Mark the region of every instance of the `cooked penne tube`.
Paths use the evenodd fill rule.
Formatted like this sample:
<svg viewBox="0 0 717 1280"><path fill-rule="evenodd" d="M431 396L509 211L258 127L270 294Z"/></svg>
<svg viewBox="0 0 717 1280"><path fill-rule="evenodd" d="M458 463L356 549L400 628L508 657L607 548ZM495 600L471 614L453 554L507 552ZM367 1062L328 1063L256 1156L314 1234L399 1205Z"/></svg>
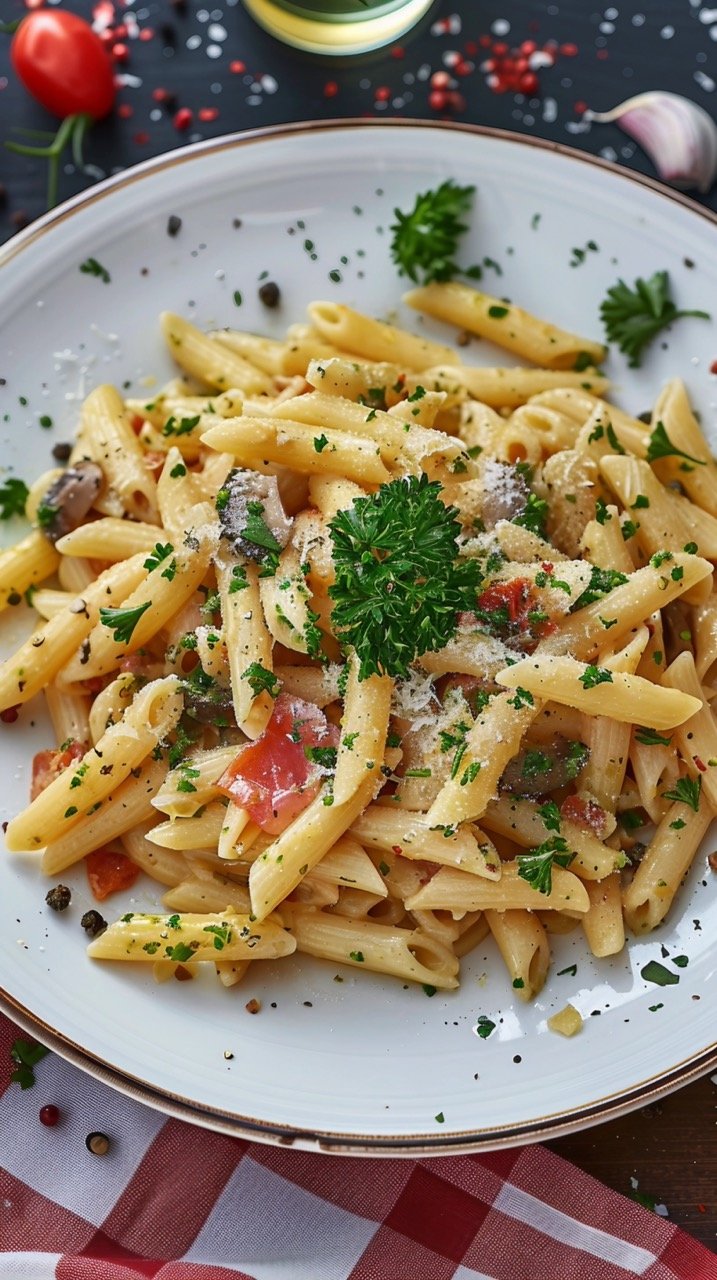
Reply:
<svg viewBox="0 0 717 1280"><path fill-rule="evenodd" d="M116 516L126 512L137 520L157 524L159 519L155 481L145 465L143 451L131 426L122 399L112 386L101 386L94 389L84 402L82 413L81 442L83 451L100 466L105 477L106 487L103 493L103 505L107 514Z"/></svg>
<svg viewBox="0 0 717 1280"><path fill-rule="evenodd" d="M341 304L319 301L308 306L309 319L320 337L344 351L348 351L369 360L388 361L406 368L420 371L438 364L455 362L456 354L452 349L371 318Z"/></svg>
<svg viewBox="0 0 717 1280"><path fill-rule="evenodd" d="M338 749L336 770L333 785L334 803L341 804L350 799L360 787L368 771L375 770L383 759L389 723L393 682L389 677L372 675L362 680L359 674L359 663L354 652L349 655L349 671L344 702L341 737Z"/></svg>
<svg viewBox="0 0 717 1280"><path fill-rule="evenodd" d="M617 954L623 950L625 943L625 934L622 909L620 875L616 872L598 882L593 881L586 884L590 905L581 922L591 953L599 958Z"/></svg>
<svg viewBox="0 0 717 1280"><path fill-rule="evenodd" d="M11 548L0 552L0 612L11 603L16 603L29 588L51 576L58 567L60 556L41 531L33 531Z"/></svg>
<svg viewBox="0 0 717 1280"><path fill-rule="evenodd" d="M147 839L153 844L178 851L191 850L200 850L217 847L223 827L227 820L227 807L219 801L210 801L199 813L190 817L181 817L158 823L147 834Z"/></svg>
<svg viewBox="0 0 717 1280"><path fill-rule="evenodd" d="M717 723L713 712L704 697L691 653L685 651L674 660L662 675L662 685L692 698L695 705L694 714L675 729L675 741L691 775L700 778L706 798L713 811L717 813L717 765L711 762L717 761Z"/></svg>
<svg viewBox="0 0 717 1280"><path fill-rule="evenodd" d="M506 966L514 993L521 1001L529 1002L543 989L550 962L550 947L545 929L534 912L521 909L504 910L490 910L485 912L484 917Z"/></svg>
<svg viewBox="0 0 717 1280"><path fill-rule="evenodd" d="M307 424L281 419L242 417L228 420L209 429L202 438L204 444L214 449L231 453L244 466L264 470L266 463L281 463L301 472L339 472L358 483L381 484L389 480L389 474L372 441L327 427L317 434Z"/></svg>
<svg viewBox="0 0 717 1280"><path fill-rule="evenodd" d="M143 565L144 556L140 555L116 564L102 574L82 595L75 598L41 627L10 657L0 667L0 710L25 702L56 677L81 644L97 625L101 608L114 607L125 599L145 577Z"/></svg>
<svg viewBox="0 0 717 1280"><path fill-rule="evenodd" d="M228 909L246 914L250 914L250 903L248 889L244 886L230 880L213 877L209 879L189 879L182 881L170 889L163 897L163 903L166 909L173 912L191 912L204 914L224 911Z"/></svg>
<svg viewBox="0 0 717 1280"><path fill-rule="evenodd" d="M547 369L574 369L580 358L585 357L595 366L600 366L607 352L602 344L575 335L537 318L521 308L464 285L453 282L445 284L431 284L415 289L404 295L404 302L415 309L492 342Z"/></svg>
<svg viewBox="0 0 717 1280"><path fill-rule="evenodd" d="M56 547L63 555L87 557L98 560L117 561L132 557L137 554L151 552L158 539L158 531L155 525L112 517L106 517L80 526L57 541Z"/></svg>
<svg viewBox="0 0 717 1280"><path fill-rule="evenodd" d="M457 987L458 962L449 949L418 929L402 929L368 921L349 920L333 914L287 905L281 910L295 940L298 951L370 971L387 974L447 990Z"/></svg>
<svg viewBox="0 0 717 1280"><path fill-rule="evenodd" d="M272 394L274 388L271 379L257 367L227 346L214 340L182 318L170 312L164 312L160 317L160 322L171 356L191 378L195 378L202 384L220 392L236 389L247 394Z"/></svg>
<svg viewBox="0 0 717 1280"><path fill-rule="evenodd" d="M267 689L256 691L249 678L250 669L255 666L270 674L272 670L272 638L267 626L261 603L258 566L249 562L232 561L222 553L216 559L216 569L230 672L234 711L238 727L251 739L258 737L265 729L273 710L273 698Z"/></svg>
<svg viewBox="0 0 717 1280"><path fill-rule="evenodd" d="M552 388L581 387L600 397L610 387L607 379L595 369L589 368L581 372L523 367L512 368L457 366L440 366L425 372L430 385L446 390L462 387L466 389L473 398L496 408L514 408L526 403L532 396Z"/></svg>
<svg viewBox="0 0 717 1280"><path fill-rule="evenodd" d="M708 804L698 802L697 811L688 803L676 802L668 809L651 840L630 884L623 893L623 905L626 923L632 931L639 934L649 932L662 922L667 914L682 880L692 863L713 816L713 812Z"/></svg>
<svg viewBox="0 0 717 1280"><path fill-rule="evenodd" d="M193 817L200 809L220 795L216 783L237 756L237 745L228 745L209 750L196 752L188 755L177 766L167 773L162 787L153 801L154 807L172 818L182 818ZM191 783L191 790L185 785L188 778Z"/></svg>
<svg viewBox="0 0 717 1280"><path fill-rule="evenodd" d="M371 805L352 823L351 834L367 848L392 851L409 860L425 860L443 865L452 866L477 875L497 880L501 873L501 864L497 853L489 838L480 831L463 826L453 834L430 828L423 814Z"/></svg>
<svg viewBox="0 0 717 1280"><path fill-rule="evenodd" d="M647 462L628 456L608 455L602 459L600 466L603 476L625 508L635 512L636 538L647 556L663 550L682 551L687 543L696 545L698 554L710 560L717 560L717 517L662 485Z"/></svg>
<svg viewBox="0 0 717 1280"><path fill-rule="evenodd" d="M519 876L517 863L504 861L500 880L490 880L448 867L441 868L428 883L406 901L407 908L459 911L501 911L517 909L569 911L583 913L588 910L589 900L585 887L576 875L558 866L552 867L552 890L548 893L541 893Z"/></svg>
<svg viewBox="0 0 717 1280"><path fill-rule="evenodd" d="M557 819L551 816L552 825L547 825L539 805L533 801L503 796L490 804L482 820L487 830L507 837L522 847L538 846L548 839L558 822L559 832L572 856L571 871L585 880L601 880L624 864L624 855L602 842L595 834L562 816Z"/></svg>
<svg viewBox="0 0 717 1280"><path fill-rule="evenodd" d="M121 600L119 608L110 608L93 627L80 649L62 668L61 678L63 683L68 684L104 675L117 669L124 658L146 645L193 593L205 574L210 554L210 541L193 539L198 546L185 546L175 552L173 544L164 544L162 552L155 555L152 570L143 574L141 582Z"/></svg>
<svg viewBox="0 0 717 1280"><path fill-rule="evenodd" d="M144 761L151 751L174 727L181 713L183 700L176 677L168 676L147 684L116 725L112 725L76 767L59 774L36 798L25 811L11 820L6 833L6 845L9 850L37 849L55 840L92 813L127 776Z"/></svg>
<svg viewBox="0 0 717 1280"><path fill-rule="evenodd" d="M570 657L534 657L524 659L496 674L496 682L510 689L524 688L534 696L571 706L591 715L603 714L617 720L647 725L655 729L670 729L682 724L701 707L699 699L675 689L662 689L641 677L617 671L613 672L606 666L585 665Z"/></svg>
<svg viewBox="0 0 717 1280"><path fill-rule="evenodd" d="M207 336L265 373L270 379L282 373L282 359L284 351L284 343L251 333L232 329L224 329L210 332Z"/></svg>
<svg viewBox="0 0 717 1280"><path fill-rule="evenodd" d="M275 959L291 954L296 948L295 939L281 927L271 922L256 923L249 914L226 910L219 914L189 914L162 916L130 912L114 923L88 945L87 954L94 959L152 963L159 957L186 964L209 960L213 962L220 956L223 961Z"/></svg>
<svg viewBox="0 0 717 1280"><path fill-rule="evenodd" d="M684 382L678 377L668 382L655 403L652 420L657 426L661 425L669 440L674 451L672 455L660 458L657 464L657 474L666 481L678 481L692 502L713 516L717 516L717 504L715 463L704 435L690 406ZM684 456L692 460L692 465Z"/></svg>
<svg viewBox="0 0 717 1280"><path fill-rule="evenodd" d="M163 762L149 761L109 793L102 806L79 821L69 829L48 842L43 854L41 864L44 875L53 876L82 859L87 854L127 834L140 825L157 820L151 801L159 789L167 768ZM134 860L144 866L131 849Z"/></svg>

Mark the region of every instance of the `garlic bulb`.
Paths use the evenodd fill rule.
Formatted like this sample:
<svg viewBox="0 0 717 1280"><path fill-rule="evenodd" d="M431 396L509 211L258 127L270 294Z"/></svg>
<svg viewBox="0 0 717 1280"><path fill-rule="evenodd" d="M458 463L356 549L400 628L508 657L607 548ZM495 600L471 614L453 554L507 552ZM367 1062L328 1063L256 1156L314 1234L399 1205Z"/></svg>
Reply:
<svg viewBox="0 0 717 1280"><path fill-rule="evenodd" d="M661 178L683 189L695 187L703 194L708 191L717 176L717 125L704 109L685 97L668 92L652 91L632 97L608 112L585 112L583 119L597 123L615 122L645 150L654 163Z"/></svg>

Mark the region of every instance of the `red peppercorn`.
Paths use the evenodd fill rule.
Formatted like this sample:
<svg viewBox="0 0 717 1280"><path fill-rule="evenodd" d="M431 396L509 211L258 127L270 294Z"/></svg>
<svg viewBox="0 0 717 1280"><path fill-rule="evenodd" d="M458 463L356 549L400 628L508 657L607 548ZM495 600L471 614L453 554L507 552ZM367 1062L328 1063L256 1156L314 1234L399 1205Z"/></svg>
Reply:
<svg viewBox="0 0 717 1280"><path fill-rule="evenodd" d="M537 93L539 86L538 77L532 72L527 72L520 76L519 85L521 92L529 95Z"/></svg>
<svg viewBox="0 0 717 1280"><path fill-rule="evenodd" d="M504 57L509 54L509 46L503 42L498 42L494 44L493 49L494 54L498 57Z"/></svg>
<svg viewBox="0 0 717 1280"><path fill-rule="evenodd" d="M524 40L520 46L520 52L524 55L528 56L537 51L537 45L535 41L531 40Z"/></svg>
<svg viewBox="0 0 717 1280"><path fill-rule="evenodd" d="M129 58L129 49L126 44L119 42L114 45L112 49L112 55L115 61L119 63L126 63Z"/></svg>
<svg viewBox="0 0 717 1280"><path fill-rule="evenodd" d="M337 82L333 81L329 81L325 83L323 91L324 97L329 98L335 97L339 91L339 86Z"/></svg>
<svg viewBox="0 0 717 1280"><path fill-rule="evenodd" d="M128 30L126 24L120 24L115 27L113 32L115 40L126 40L128 34Z"/></svg>
<svg viewBox="0 0 717 1280"><path fill-rule="evenodd" d="M388 101L391 95L391 89L385 86L380 86L375 91L375 100L378 101L384 102Z"/></svg>
<svg viewBox="0 0 717 1280"><path fill-rule="evenodd" d="M16 722L19 716L19 706L12 706L0 712L0 721L6 724L11 724Z"/></svg>
<svg viewBox="0 0 717 1280"><path fill-rule="evenodd" d="M442 110L445 108L447 100L447 95L445 91L441 90L433 90L429 96L429 106L434 110Z"/></svg>
<svg viewBox="0 0 717 1280"><path fill-rule="evenodd" d="M117 109L118 116L122 119L130 119L134 113L134 108L128 103L120 103Z"/></svg>
<svg viewBox="0 0 717 1280"><path fill-rule="evenodd" d="M246 71L246 67L245 63L239 60L232 60L229 65L229 69L232 74L240 74Z"/></svg>
<svg viewBox="0 0 717 1280"><path fill-rule="evenodd" d="M564 43L560 45L560 53L565 57L573 57L577 55L578 51L577 45L573 43Z"/></svg>
<svg viewBox="0 0 717 1280"><path fill-rule="evenodd" d="M49 1104L42 1107L39 1112L39 1118L41 1123L47 1127L54 1127L58 1122L60 1118L60 1112L56 1105Z"/></svg>
<svg viewBox="0 0 717 1280"><path fill-rule="evenodd" d="M193 119L193 115L191 110L185 107L178 110L173 117L173 123L175 128L179 131L184 131L190 127Z"/></svg>

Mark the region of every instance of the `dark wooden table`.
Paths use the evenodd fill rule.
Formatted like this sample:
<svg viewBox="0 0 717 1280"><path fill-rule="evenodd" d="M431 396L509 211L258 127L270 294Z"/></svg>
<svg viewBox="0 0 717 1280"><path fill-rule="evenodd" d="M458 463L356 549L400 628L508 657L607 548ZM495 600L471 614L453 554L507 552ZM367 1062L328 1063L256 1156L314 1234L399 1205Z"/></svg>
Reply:
<svg viewBox="0 0 717 1280"><path fill-rule="evenodd" d="M427 21L400 46L364 58L331 64L289 51L257 29L236 0L213 0L219 9L204 8L199 0L149 0L139 12L139 28L122 37L128 59L117 67L125 78L114 114L92 131L86 151L92 170L63 172L60 195L69 196L105 174L182 144L234 130L294 120L373 115L427 118L448 115L562 141L655 176L651 162L615 125L590 129L581 118L586 105L603 110L634 93L660 88L687 95L712 112L717 108L717 12L677 0L625 0L611 8L567 0L549 3L544 0L439 0ZM553 1149L625 1195L635 1191L667 1208L670 1218L717 1252L717 1087L705 1079L630 1116L551 1143ZM45 178L41 162L0 152L0 240L43 211ZM553 50L554 66L539 68L532 93L499 92L484 64L499 42L516 49L526 40ZM11 74L7 42L0 44L0 142L16 137L15 128L48 129L52 122ZM456 97L443 104L432 96L434 72L445 71L456 51L462 60L452 72ZM2 17L7 20L26 12L22 0L7 0ZM88 16L93 0L70 0L70 7ZM702 201L717 210L717 194L713 189Z"/></svg>

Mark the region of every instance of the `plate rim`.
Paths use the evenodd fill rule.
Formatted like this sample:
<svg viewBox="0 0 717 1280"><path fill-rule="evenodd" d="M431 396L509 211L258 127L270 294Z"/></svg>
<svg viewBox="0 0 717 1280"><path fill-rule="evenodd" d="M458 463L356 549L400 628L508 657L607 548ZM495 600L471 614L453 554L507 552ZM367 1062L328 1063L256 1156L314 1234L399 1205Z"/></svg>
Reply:
<svg viewBox="0 0 717 1280"><path fill-rule="evenodd" d="M119 1091L172 1117L253 1142L349 1156L406 1158L480 1153L563 1136L618 1117L670 1093L717 1067L717 1041L673 1066L633 1085L579 1107L516 1124L455 1131L444 1134L384 1135L378 1137L265 1122L193 1102L167 1089L159 1090L142 1079L116 1068L46 1023L0 984L0 1011L66 1060ZM233 132L161 153L111 176L46 212L0 247L0 267L7 264L68 218L123 188L204 155L229 151L267 141L309 134L371 129L416 129L456 133L530 147L580 162L646 189L717 226L717 213L649 176L624 169L603 158L560 142L495 127L460 121L425 120L409 118L353 118L290 122Z"/></svg>

